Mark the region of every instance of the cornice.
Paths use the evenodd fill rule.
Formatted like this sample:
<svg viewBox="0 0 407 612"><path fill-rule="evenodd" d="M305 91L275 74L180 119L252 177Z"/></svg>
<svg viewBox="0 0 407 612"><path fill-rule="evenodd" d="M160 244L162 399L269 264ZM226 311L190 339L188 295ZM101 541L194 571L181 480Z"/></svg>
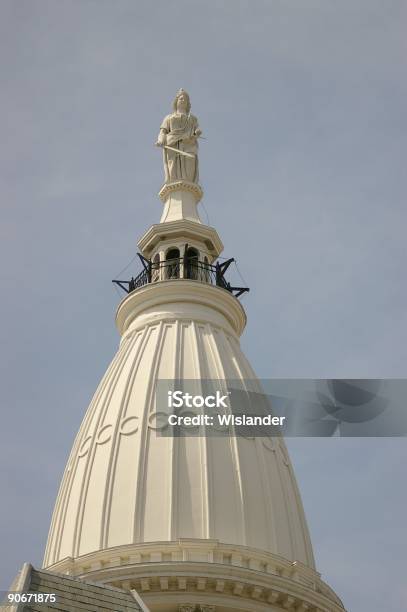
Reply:
<svg viewBox="0 0 407 612"><path fill-rule="evenodd" d="M119 304L116 315L116 324L119 332L122 336L139 321L140 326L147 324L150 320L177 319L191 319L197 321L211 321L213 312L218 315L216 323L224 326L234 333L240 336L246 325L246 314L240 302L231 293L224 289L197 281L186 279L174 279L146 285L132 292ZM177 308L177 304L182 304L182 308ZM188 310L187 304L192 305Z"/></svg>
<svg viewBox="0 0 407 612"><path fill-rule="evenodd" d="M52 571L68 573L81 578L94 580L122 588L133 588L152 599L170 595L179 597L180 593L197 594L215 594L225 600L225 604L236 610L249 601L259 602L256 610L270 610L270 602L278 609L282 608L304 612L345 612L342 603L331 588L322 581L318 572L296 561L292 562L277 555L248 547L221 543L216 540L181 539L173 542L159 542L122 546L87 554L75 559L67 558L48 568Z"/></svg>
<svg viewBox="0 0 407 612"><path fill-rule="evenodd" d="M217 232L214 228L192 221L183 219L152 225L140 239L137 245L141 252L147 257L149 256L158 243L169 238L176 239L181 237L186 240L197 240L205 244L208 250L216 257L223 251L223 244Z"/></svg>

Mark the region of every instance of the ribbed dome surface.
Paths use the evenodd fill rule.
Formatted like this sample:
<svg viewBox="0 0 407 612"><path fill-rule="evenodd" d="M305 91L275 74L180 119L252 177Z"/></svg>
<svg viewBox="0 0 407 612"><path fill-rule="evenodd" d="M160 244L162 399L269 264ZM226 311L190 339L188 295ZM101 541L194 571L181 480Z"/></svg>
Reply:
<svg viewBox="0 0 407 612"><path fill-rule="evenodd" d="M117 319L122 336L121 345L99 386L83 420L64 473L51 524L44 564L48 567L67 557L75 557L117 546L150 542L168 542L183 538L209 539L261 549L314 568L313 555L305 519L293 472L284 442L280 439L231 437L227 438L202 437L174 438L157 436L155 413L155 384L158 379L236 379L244 381L256 377L240 348L238 335L245 324L245 315L238 301L225 290L189 280L173 280L139 289L125 299L119 308Z"/></svg>

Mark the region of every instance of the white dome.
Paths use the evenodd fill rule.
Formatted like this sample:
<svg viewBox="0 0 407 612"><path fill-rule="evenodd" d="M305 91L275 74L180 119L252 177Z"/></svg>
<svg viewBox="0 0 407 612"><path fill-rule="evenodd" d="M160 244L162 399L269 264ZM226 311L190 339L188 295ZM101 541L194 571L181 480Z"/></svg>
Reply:
<svg viewBox="0 0 407 612"><path fill-rule="evenodd" d="M165 437L157 433L156 382L162 380L195 380L198 394L203 380L238 381L242 389L259 390L255 375L241 350L239 340L246 323L245 311L222 276L230 261L211 266L224 248L215 230L200 223L195 206L201 192L182 181L166 187L165 221L150 228L139 242L146 271L131 281L131 291L118 307L116 322L122 338L119 349L100 384L87 411L69 457L54 510L43 565L52 570L140 592L152 612L210 611L215 612L256 612L289 609L299 612L343 612L342 603L316 572L308 530L291 463L282 438L209 437ZM191 249L194 255L193 265L189 260Z"/></svg>
<svg viewBox="0 0 407 612"><path fill-rule="evenodd" d="M67 465L56 504L44 564L49 567L66 557L75 557L117 546L150 542L171 542L180 538L211 539L225 543L258 548L314 568L313 556L305 519L292 468L283 440L267 438L161 437L155 431L155 384L158 379L241 379L243 384L255 376L240 348L237 332L242 330L245 320L244 312L239 302L225 290L189 280L174 280L147 286L129 295L119 307L117 318L123 335L120 348L103 378L84 418Z"/></svg>

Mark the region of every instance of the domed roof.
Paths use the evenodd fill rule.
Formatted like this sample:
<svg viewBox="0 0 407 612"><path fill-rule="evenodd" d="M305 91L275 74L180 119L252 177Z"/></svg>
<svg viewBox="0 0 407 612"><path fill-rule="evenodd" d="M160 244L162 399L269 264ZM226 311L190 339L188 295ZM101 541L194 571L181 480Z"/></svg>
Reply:
<svg viewBox="0 0 407 612"><path fill-rule="evenodd" d="M156 382L161 379L191 380L216 379L240 380L243 386L256 378L240 348L238 335L244 326L244 312L238 301L225 290L192 281L183 280L157 283L136 291L124 300L118 311L118 319L123 335L120 347L98 388L85 416L68 461L56 504L49 535L44 566L52 566L66 557L74 558L104 549L148 542L172 542L181 538L208 539L260 549L314 568L313 555L305 519L292 468L283 439L230 437L164 437L156 434Z"/></svg>

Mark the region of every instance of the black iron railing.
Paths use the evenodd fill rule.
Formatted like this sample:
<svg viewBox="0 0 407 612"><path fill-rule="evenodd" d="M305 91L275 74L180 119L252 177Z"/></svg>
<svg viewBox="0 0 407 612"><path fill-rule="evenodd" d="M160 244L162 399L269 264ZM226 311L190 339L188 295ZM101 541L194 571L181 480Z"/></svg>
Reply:
<svg viewBox="0 0 407 612"><path fill-rule="evenodd" d="M206 283L220 287L228 291L237 297L250 290L245 287L234 287L227 281L224 275L229 266L234 260L233 258L222 263L210 264L193 257L182 257L156 262L152 262L139 255L144 269L136 277L132 277L130 281L116 280L111 281L122 288L126 293L130 293L135 290L147 284L168 280L187 279Z"/></svg>

